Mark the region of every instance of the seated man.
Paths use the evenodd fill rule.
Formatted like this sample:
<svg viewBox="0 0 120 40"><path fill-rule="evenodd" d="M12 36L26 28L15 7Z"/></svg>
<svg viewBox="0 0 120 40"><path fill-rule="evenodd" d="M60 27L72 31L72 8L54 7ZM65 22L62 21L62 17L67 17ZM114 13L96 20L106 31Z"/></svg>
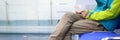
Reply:
<svg viewBox="0 0 120 40"><path fill-rule="evenodd" d="M66 13L61 19L59 23L58 23L56 28L52 34L50 35L49 40L71 40L71 34L78 34L87 32L98 31L113 31L116 27L118 24L119 19L120 21L120 0L96 0L97 4L96 8L94 10L90 11L82 11L74 13L70 12Z"/></svg>

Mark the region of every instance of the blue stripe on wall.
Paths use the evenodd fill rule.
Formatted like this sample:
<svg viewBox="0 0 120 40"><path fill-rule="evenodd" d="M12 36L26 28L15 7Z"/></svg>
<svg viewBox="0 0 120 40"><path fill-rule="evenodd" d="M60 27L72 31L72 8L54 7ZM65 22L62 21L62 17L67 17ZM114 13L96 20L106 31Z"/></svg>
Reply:
<svg viewBox="0 0 120 40"><path fill-rule="evenodd" d="M55 26L57 24L58 20L51 20L53 21L49 20L20 20L8 21L8 22L4 20L0 20L0 26Z"/></svg>

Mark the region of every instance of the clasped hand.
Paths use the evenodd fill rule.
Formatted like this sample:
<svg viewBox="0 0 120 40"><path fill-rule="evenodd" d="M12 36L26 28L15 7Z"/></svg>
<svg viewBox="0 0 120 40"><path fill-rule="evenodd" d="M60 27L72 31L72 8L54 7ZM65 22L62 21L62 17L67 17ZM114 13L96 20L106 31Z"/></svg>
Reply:
<svg viewBox="0 0 120 40"><path fill-rule="evenodd" d="M75 11L77 15L78 14L79 14L85 19L88 13L86 10L83 10L79 11Z"/></svg>

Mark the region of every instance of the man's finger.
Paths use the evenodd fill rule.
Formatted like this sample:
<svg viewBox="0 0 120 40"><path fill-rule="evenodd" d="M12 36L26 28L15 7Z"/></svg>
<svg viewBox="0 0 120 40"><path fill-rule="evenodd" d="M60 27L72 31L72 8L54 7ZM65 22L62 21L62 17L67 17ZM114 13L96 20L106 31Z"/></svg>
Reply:
<svg viewBox="0 0 120 40"><path fill-rule="evenodd" d="M76 12L78 11L74 12L77 14L81 14L81 12Z"/></svg>

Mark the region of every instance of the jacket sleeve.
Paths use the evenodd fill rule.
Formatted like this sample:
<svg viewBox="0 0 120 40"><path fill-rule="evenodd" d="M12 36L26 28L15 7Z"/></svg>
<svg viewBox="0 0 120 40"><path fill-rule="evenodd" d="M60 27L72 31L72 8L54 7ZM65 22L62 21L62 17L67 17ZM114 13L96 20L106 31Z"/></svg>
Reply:
<svg viewBox="0 0 120 40"><path fill-rule="evenodd" d="M86 17L87 19L99 21L102 20L108 20L113 19L119 14L120 8L120 0L114 0L111 4L110 6L112 7L109 9L103 10L105 11L94 12L94 11L89 13ZM91 13L92 13L92 14L91 15Z"/></svg>

